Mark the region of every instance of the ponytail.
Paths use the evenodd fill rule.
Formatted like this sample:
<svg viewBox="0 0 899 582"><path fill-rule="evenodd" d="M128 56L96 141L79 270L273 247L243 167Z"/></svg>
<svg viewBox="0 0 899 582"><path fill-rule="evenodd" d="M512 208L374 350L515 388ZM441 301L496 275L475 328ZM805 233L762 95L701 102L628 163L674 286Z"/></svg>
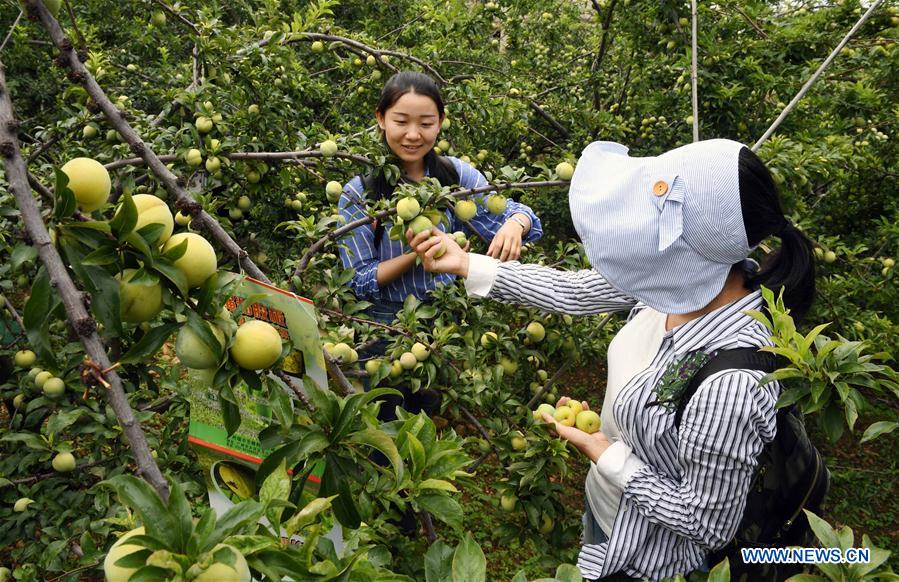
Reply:
<svg viewBox="0 0 899 582"><path fill-rule="evenodd" d="M763 162L746 147L740 150L738 167L741 208L749 247L754 247L767 237L774 235L781 239L781 247L768 256L758 273L747 275L745 283L747 287L754 290L763 285L778 294L783 289L784 305L789 308L794 319L798 322L807 314L813 302L815 293L815 275L813 246L810 240L784 217L777 188Z"/></svg>

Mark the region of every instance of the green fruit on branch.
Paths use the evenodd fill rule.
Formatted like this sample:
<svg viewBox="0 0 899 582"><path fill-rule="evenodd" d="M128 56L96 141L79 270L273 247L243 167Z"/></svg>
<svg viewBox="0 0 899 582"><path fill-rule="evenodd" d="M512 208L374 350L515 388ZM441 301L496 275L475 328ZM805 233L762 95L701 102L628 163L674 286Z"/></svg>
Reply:
<svg viewBox="0 0 899 582"><path fill-rule="evenodd" d="M276 328L267 322L251 319L240 325L235 333L233 343L230 349L231 356L238 365L245 369L256 370L266 369L270 367L280 358L282 351L282 337Z"/></svg>
<svg viewBox="0 0 899 582"><path fill-rule="evenodd" d="M221 160L216 156L210 156L205 163L205 167L207 171L212 174L219 172L221 165Z"/></svg>
<svg viewBox="0 0 899 582"><path fill-rule="evenodd" d="M13 402L13 407L17 409L22 408L22 407L25 402L25 398L24 394L18 394L14 397Z"/></svg>
<svg viewBox="0 0 899 582"><path fill-rule="evenodd" d="M524 451L527 447L527 442L523 434L516 431L511 439L511 445L514 451Z"/></svg>
<svg viewBox="0 0 899 582"><path fill-rule="evenodd" d="M30 380L34 381L35 380L37 375L44 371L40 368L34 367L28 372L27 376Z"/></svg>
<svg viewBox="0 0 899 582"><path fill-rule="evenodd" d="M553 414L553 418L561 424L570 427L575 425L576 420L576 416L573 410L569 407L564 405L558 407Z"/></svg>
<svg viewBox="0 0 899 582"><path fill-rule="evenodd" d="M42 388L49 379L54 377L52 373L48 371L41 371L36 375L34 379L34 383L37 388Z"/></svg>
<svg viewBox="0 0 899 582"><path fill-rule="evenodd" d="M245 211L250 209L252 205L252 200L248 196L244 195L238 199L237 204L238 208Z"/></svg>
<svg viewBox="0 0 899 582"><path fill-rule="evenodd" d="M430 356L430 351L426 345L420 342L416 342L410 350L419 362L424 361Z"/></svg>
<svg viewBox="0 0 899 582"><path fill-rule="evenodd" d="M175 223L181 226L186 226L191 222L192 218L188 215L185 214L179 211L175 214L174 219Z"/></svg>
<svg viewBox="0 0 899 582"><path fill-rule="evenodd" d="M332 140L326 140L321 143L319 149L320 153L325 157L332 157L337 154L338 150L338 146L336 142Z"/></svg>
<svg viewBox="0 0 899 582"><path fill-rule="evenodd" d="M261 174L254 170L250 170L245 173L246 178L249 183L254 184L258 183L261 179Z"/></svg>
<svg viewBox="0 0 899 582"><path fill-rule="evenodd" d="M126 582L136 573L139 567L130 568L114 565L117 561L131 554L146 549L142 546L126 543L129 538L136 536L145 534L145 527L139 527L126 533L115 542L112 546L104 559L103 568L105 576L107 582Z"/></svg>
<svg viewBox="0 0 899 582"><path fill-rule="evenodd" d="M134 230L137 231L146 226L152 224L159 224L163 225L163 230L160 236L157 240L157 244L164 244L172 235L174 228L174 218L167 204L162 200L156 196L149 194L139 194L132 197L137 210L138 215Z"/></svg>
<svg viewBox="0 0 899 582"><path fill-rule="evenodd" d="M469 221L477 214L477 206L475 202L471 200L460 200L455 203L454 212L457 218L462 221Z"/></svg>
<svg viewBox="0 0 899 582"><path fill-rule="evenodd" d="M259 106L256 104L252 104L248 106L248 113L252 115L256 115L259 114L260 110Z"/></svg>
<svg viewBox="0 0 899 582"><path fill-rule="evenodd" d="M529 324L526 329L527 337L534 343L539 343L544 339L545 335L545 328L540 322L534 321Z"/></svg>
<svg viewBox="0 0 899 582"><path fill-rule="evenodd" d="M402 198L397 204L396 207L397 216L404 221L410 221L419 215L421 209L418 200L410 197Z"/></svg>
<svg viewBox="0 0 899 582"><path fill-rule="evenodd" d="M219 342L220 350L214 350L203 341L198 333L191 327L187 325L183 326L177 335L175 351L180 362L186 367L196 369L204 369L217 368L219 360L216 352L221 350L224 346L225 337L222 330L209 322L203 322Z"/></svg>
<svg viewBox="0 0 899 582"><path fill-rule="evenodd" d="M381 360L379 359L375 358L369 360L365 362L365 369L367 373L371 376L376 374L380 368Z"/></svg>
<svg viewBox="0 0 899 582"><path fill-rule="evenodd" d="M234 221L241 220L243 217L243 211L238 208L230 208L229 211L229 218Z"/></svg>
<svg viewBox="0 0 899 582"><path fill-rule="evenodd" d="M34 500L26 497L18 499L14 504L13 511L19 513L24 512L31 503L34 503Z"/></svg>
<svg viewBox="0 0 899 582"><path fill-rule="evenodd" d="M548 534L553 531L554 526L554 522L552 518L547 514L543 514L542 518L542 522L539 528L539 532L544 535Z"/></svg>
<svg viewBox="0 0 899 582"><path fill-rule="evenodd" d="M290 205L291 209L295 211L299 211L301 210L303 205L302 201L295 199L290 201Z"/></svg>
<svg viewBox="0 0 899 582"><path fill-rule="evenodd" d="M205 116L201 116L196 119L195 124L197 131L201 134L205 134L210 132L213 128L213 120Z"/></svg>
<svg viewBox="0 0 899 582"><path fill-rule="evenodd" d="M166 25L166 14L162 11L154 11L151 16L151 23L152 25L160 28Z"/></svg>
<svg viewBox="0 0 899 582"><path fill-rule="evenodd" d="M366 64L370 66L375 66L377 62L377 58L373 55L369 55L366 59Z"/></svg>
<svg viewBox="0 0 899 582"><path fill-rule="evenodd" d="M14 356L14 362L16 366L24 368L32 366L36 361L36 354L31 350L22 350L17 352Z"/></svg>
<svg viewBox="0 0 899 582"><path fill-rule="evenodd" d="M500 501L501 506L504 511L510 512L514 511L517 505L518 499L515 495L502 495Z"/></svg>
<svg viewBox="0 0 899 582"><path fill-rule="evenodd" d="M509 358L504 356L500 360L500 364L503 369L505 374L509 376L513 375L517 372L518 368L518 362Z"/></svg>
<svg viewBox="0 0 899 582"><path fill-rule="evenodd" d="M460 247L464 247L468 242L467 237L464 232L460 231L455 231L453 235L455 241Z"/></svg>
<svg viewBox="0 0 899 582"><path fill-rule="evenodd" d="M65 390L65 384L63 380L57 377L53 377L46 381L42 388L43 394L51 398L62 395Z"/></svg>
<svg viewBox="0 0 899 582"><path fill-rule="evenodd" d="M496 333L491 331L488 331L483 334L480 339L480 344L485 348L489 347L498 343L498 337Z"/></svg>
<svg viewBox="0 0 899 582"><path fill-rule="evenodd" d="M186 252L174 262L174 266L184 274L189 288L199 287L210 276L217 271L217 260L214 248L206 239L196 233L181 233L173 235L165 244L162 251L166 252L187 240Z"/></svg>
<svg viewBox="0 0 899 582"><path fill-rule="evenodd" d="M70 472L76 468L76 461L74 456L68 452L57 453L51 462L52 468L58 472Z"/></svg>
<svg viewBox="0 0 899 582"><path fill-rule="evenodd" d="M351 346L343 342L341 342L334 345L329 351L330 355L342 363L352 364L358 361L358 354Z"/></svg>
<svg viewBox="0 0 899 582"><path fill-rule="evenodd" d="M571 180L574 172L574 167L568 162L561 162L556 166L555 171L559 178L559 179L567 181Z"/></svg>
<svg viewBox="0 0 899 582"><path fill-rule="evenodd" d="M187 164L193 167L196 167L203 163L202 152L198 149L192 147L185 155L185 160Z"/></svg>
<svg viewBox="0 0 899 582"><path fill-rule="evenodd" d="M600 430L601 424L600 416L595 411L589 410L583 410L577 414L575 425L578 429L584 432L592 434Z"/></svg>
<svg viewBox="0 0 899 582"><path fill-rule="evenodd" d="M326 185L325 191L327 198L330 202L334 203L338 202L343 189L342 183L335 181L329 181Z"/></svg>
<svg viewBox="0 0 899 582"><path fill-rule="evenodd" d="M399 359L400 364L404 370L411 370L418 364L418 360L415 355L411 352L404 352Z"/></svg>
<svg viewBox="0 0 899 582"><path fill-rule="evenodd" d="M67 175L69 179L68 187L73 193L79 207L86 212L91 212L101 207L107 202L111 189L111 180L108 172L103 165L91 158L80 157L70 160L60 170Z"/></svg>
<svg viewBox="0 0 899 582"><path fill-rule="evenodd" d="M544 413L553 416L555 412L555 407L547 403L543 403L538 406L536 410L532 412L534 420L541 423L544 422L543 415Z"/></svg>
<svg viewBox="0 0 899 582"><path fill-rule="evenodd" d="M404 368L399 360L393 360L391 363L391 369L389 375L392 378L396 378L403 374Z"/></svg>
<svg viewBox="0 0 899 582"><path fill-rule="evenodd" d="M82 134L84 139L91 139L97 137L99 133L99 131L97 127L93 125L86 125L83 129Z"/></svg>
<svg viewBox="0 0 899 582"><path fill-rule="evenodd" d="M507 204L507 199L501 195L495 194L488 197L487 207L489 212L496 215L504 214Z"/></svg>
<svg viewBox="0 0 899 582"><path fill-rule="evenodd" d="M311 50L316 53L320 53L324 51L325 47L324 43L320 41L314 41L311 45Z"/></svg>
<svg viewBox="0 0 899 582"><path fill-rule="evenodd" d="M547 371L542 369L538 369L537 372L537 377L540 382L545 382L548 380L549 376Z"/></svg>
<svg viewBox="0 0 899 582"><path fill-rule="evenodd" d="M237 549L232 546L225 544L218 544L212 550L213 556L217 561L211 565L194 579L195 582L251 582L251 573L245 558ZM226 552L230 552L231 557L220 555ZM223 561L217 560L227 560L234 563L231 565Z"/></svg>
<svg viewBox="0 0 899 582"><path fill-rule="evenodd" d="M824 254L823 258L825 263L831 264L832 263L836 261L837 256L835 252L829 250L824 253Z"/></svg>
<svg viewBox="0 0 899 582"><path fill-rule="evenodd" d="M422 215L418 215L409 223L409 227L413 232L414 234L418 234L422 232L428 231L433 228L433 224L426 216Z"/></svg>

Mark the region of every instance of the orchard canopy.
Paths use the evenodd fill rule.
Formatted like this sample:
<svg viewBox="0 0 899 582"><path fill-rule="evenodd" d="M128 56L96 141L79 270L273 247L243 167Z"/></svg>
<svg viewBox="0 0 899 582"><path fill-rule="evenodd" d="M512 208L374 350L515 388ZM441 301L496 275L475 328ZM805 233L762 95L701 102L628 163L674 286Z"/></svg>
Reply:
<svg viewBox="0 0 899 582"><path fill-rule="evenodd" d="M391 217L400 196L415 196L423 212L445 209L472 194L425 181L369 206L370 215L348 225L337 214L337 198L346 181L380 167L394 177L400 172L375 127L374 108L385 79L401 69L424 72L438 82L448 109L437 147L478 167L497 193L529 205L542 221L544 237L524 247L521 261L572 270L589 267L568 213L567 180L584 146L599 139L624 143L638 156L652 156L694 140L724 137L755 145L781 190L786 214L815 244L818 297L800 330L771 296L771 332L787 361L782 404L798 404L834 478L827 512L812 522L823 547L871 546L871 567L810 566L807 579L890 579L897 562L897 373L899 321L895 262L899 251L899 99L899 10L890 2L720 1L622 0L316 0L205 1L1 0L0 9L0 411L0 580L501 580L581 580L576 567L588 461L532 418L531 410L567 395L601 406L607 345L624 318L551 314L468 298L460 282L438 288L426 304L410 298L391 324L372 323L337 255L343 234ZM442 407L433 415L401 411L398 421L378 422L379 400L401 386L443 393ZM387 342L385 356L366 361L365 351L380 339ZM794 105L791 100L819 69L821 73ZM789 112L766 139L756 143L785 109ZM472 251L485 252L488 242L471 236ZM709 578L728 579L724 563ZM759 261L777 243L756 250Z"/></svg>

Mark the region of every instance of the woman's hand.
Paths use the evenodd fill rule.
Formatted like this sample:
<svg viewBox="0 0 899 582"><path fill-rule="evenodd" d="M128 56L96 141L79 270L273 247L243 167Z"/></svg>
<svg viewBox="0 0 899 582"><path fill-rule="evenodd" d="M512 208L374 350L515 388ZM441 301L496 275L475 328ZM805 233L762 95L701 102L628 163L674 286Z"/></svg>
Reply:
<svg viewBox="0 0 899 582"><path fill-rule="evenodd" d="M406 233L406 238L412 250L418 254L426 271L437 273L450 273L465 278L468 274L468 266L469 262L468 253L458 245L453 237L436 228L414 235L410 228ZM442 245L447 249L444 254L438 258L436 256Z"/></svg>
<svg viewBox="0 0 899 582"><path fill-rule="evenodd" d="M594 464L611 444L605 435L600 431L593 433L587 433L575 427L571 427L563 425L557 421L550 415L544 413L542 416L545 422L553 425L553 430L561 437L568 441L591 460ZM557 407L566 405L571 399L568 397L561 397L557 403ZM589 410L587 402L580 402L585 410Z"/></svg>
<svg viewBox="0 0 899 582"><path fill-rule="evenodd" d="M509 219L503 225L497 232L490 244L486 254L492 257L497 258L501 261L516 260L520 257L524 230L519 222Z"/></svg>

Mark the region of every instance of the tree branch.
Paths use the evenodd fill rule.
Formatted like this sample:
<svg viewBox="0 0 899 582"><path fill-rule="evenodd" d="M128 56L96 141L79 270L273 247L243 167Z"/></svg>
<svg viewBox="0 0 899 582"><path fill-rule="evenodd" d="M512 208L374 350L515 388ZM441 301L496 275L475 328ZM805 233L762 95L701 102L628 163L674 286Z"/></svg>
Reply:
<svg viewBox="0 0 899 582"><path fill-rule="evenodd" d="M528 98L527 100L529 107L551 124L556 131L560 133L564 138L568 139L570 135L569 131L564 127L553 117L542 108L532 99Z"/></svg>
<svg viewBox="0 0 899 582"><path fill-rule="evenodd" d="M9 30L7 34L2 43L0 43L0 53L3 49L11 37L22 16L24 12L21 9L18 15Z"/></svg>
<svg viewBox="0 0 899 582"><path fill-rule="evenodd" d="M82 296L69 276L64 263L51 241L28 183L27 172L15 132L17 125L6 85L5 69L0 62L0 154L4 158L7 180L21 212L23 222L32 242L37 248L42 262L46 267L52 283L62 299L69 323L78 335L89 357L105 370L110 386L106 392L138 465L138 471L156 490L164 501L168 498L168 485L152 457L144 432L136 419L123 389L121 380L115 370L109 370L112 365L107 356L105 348L96 332L97 324L90 316L83 302ZM39 0L29 0L30 9L37 10L43 22L52 17Z"/></svg>
<svg viewBox="0 0 899 582"><path fill-rule="evenodd" d="M699 133L698 94L698 43L697 39L698 31L698 25L697 4L696 0L691 0L691 86L692 111L693 115L693 141L698 142L700 138Z"/></svg>
<svg viewBox="0 0 899 582"><path fill-rule="evenodd" d="M197 27L194 24L181 14L175 10L162 0L153 0L162 7L170 14L174 16L190 28L195 35L201 36L201 34Z"/></svg>

